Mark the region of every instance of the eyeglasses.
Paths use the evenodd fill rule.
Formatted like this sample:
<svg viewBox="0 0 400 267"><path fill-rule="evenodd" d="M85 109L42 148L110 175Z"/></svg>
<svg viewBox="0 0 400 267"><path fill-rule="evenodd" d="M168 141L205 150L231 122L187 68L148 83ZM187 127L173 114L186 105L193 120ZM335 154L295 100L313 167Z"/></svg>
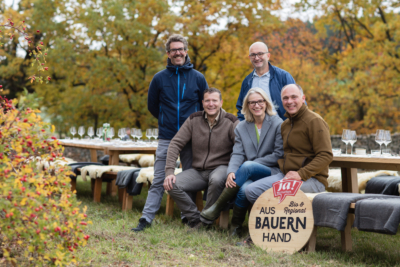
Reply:
<svg viewBox="0 0 400 267"><path fill-rule="evenodd" d="M183 48L179 48L177 49L171 49L167 52L170 52L172 54L176 54L177 52L184 53L182 52L187 51Z"/></svg>
<svg viewBox="0 0 400 267"><path fill-rule="evenodd" d="M259 106L264 106L264 105L266 101L267 100L259 100L257 101L249 101L248 103L249 105L254 107L257 103Z"/></svg>
<svg viewBox="0 0 400 267"><path fill-rule="evenodd" d="M258 56L260 58L265 54L270 53L268 52L261 52L257 53L253 53L249 55L251 59L254 59Z"/></svg>

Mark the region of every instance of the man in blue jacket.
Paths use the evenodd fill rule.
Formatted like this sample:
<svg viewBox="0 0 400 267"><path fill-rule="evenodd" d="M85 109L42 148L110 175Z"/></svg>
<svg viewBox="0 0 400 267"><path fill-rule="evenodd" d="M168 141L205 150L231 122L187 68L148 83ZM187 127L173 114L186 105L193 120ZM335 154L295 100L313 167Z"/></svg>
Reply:
<svg viewBox="0 0 400 267"><path fill-rule="evenodd" d="M188 49L188 44L186 39L182 35L174 34L167 39L166 46L166 50L168 57L168 63L165 70L160 71L153 77L148 92L148 109L153 116L158 119L159 135L159 140L154 168L154 180L149 190L147 200L137 227L130 230L139 232L150 226L153 219L160 206L164 191L163 185L165 177L165 173L166 157L169 145L172 139L186 120L192 113L203 110L202 104L203 94L204 90L209 87L203 75L199 72L194 70L187 53ZM192 157L191 144L187 144L180 153L183 170L191 168L192 162Z"/></svg>
<svg viewBox="0 0 400 267"><path fill-rule="evenodd" d="M274 66L269 63L270 53L268 52L268 48L266 44L262 42L254 42L249 49L249 57L251 62L255 69L244 79L236 106L238 111L238 117L240 121L244 120L244 116L241 112L243 104L243 100L249 90L250 89L256 87L262 88L267 94L274 106L275 110L280 117L285 120L284 114L286 112L283 106L281 98L281 89L288 84L295 84L293 77L286 71Z"/></svg>

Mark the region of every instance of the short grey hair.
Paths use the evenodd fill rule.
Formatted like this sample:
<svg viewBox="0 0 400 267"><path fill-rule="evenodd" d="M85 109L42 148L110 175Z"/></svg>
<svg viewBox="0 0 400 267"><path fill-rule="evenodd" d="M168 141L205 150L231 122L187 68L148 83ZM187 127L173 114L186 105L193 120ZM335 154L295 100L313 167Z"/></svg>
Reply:
<svg viewBox="0 0 400 267"><path fill-rule="evenodd" d="M301 85L295 84L289 84L285 86L284 86L281 91L281 97L283 92L288 86L289 86L293 85L297 87L299 90L301 94L302 97L304 94L303 89L299 86Z"/></svg>
<svg viewBox="0 0 400 267"><path fill-rule="evenodd" d="M222 95L220 90L216 88L211 87L211 88L206 89L203 93L203 98L204 100L204 95L207 93L211 94L214 93L218 93L221 101L222 99Z"/></svg>
<svg viewBox="0 0 400 267"><path fill-rule="evenodd" d="M187 51L188 49L188 43L187 41L182 35L178 34L172 34L168 39L165 45L166 51L169 52L170 50L170 44L173 42L180 42L184 44L184 50Z"/></svg>
<svg viewBox="0 0 400 267"><path fill-rule="evenodd" d="M246 121L250 122L254 122L255 120L253 115L250 111L248 101L250 95L256 93L257 93L262 96L263 99L266 100L266 106L265 113L269 115L269 116L276 115L276 113L273 108L273 106L266 93L263 89L256 87L255 88L251 88L246 95L243 101L243 107L241 112L244 116Z"/></svg>
<svg viewBox="0 0 400 267"><path fill-rule="evenodd" d="M259 44L263 44L261 45L265 46L266 52L268 52L268 46L263 42L259 41L254 43L249 47L249 54L251 49L254 45Z"/></svg>

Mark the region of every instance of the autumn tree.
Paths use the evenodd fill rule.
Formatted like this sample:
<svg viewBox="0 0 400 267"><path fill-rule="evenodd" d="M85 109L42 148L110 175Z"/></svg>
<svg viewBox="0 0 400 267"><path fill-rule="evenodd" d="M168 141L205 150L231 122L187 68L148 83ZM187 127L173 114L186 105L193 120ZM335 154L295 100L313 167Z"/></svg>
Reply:
<svg viewBox="0 0 400 267"><path fill-rule="evenodd" d="M370 133L379 128L394 130L399 130L400 110L399 112L400 97L399 93L400 83L400 15L394 11L400 6L397 1L333 1L329 0L311 2L302 0L300 7L304 9L316 9L321 16L315 18L316 37L323 43L323 49L316 47L315 50L324 54L319 63L326 66L333 76L330 80L320 81L327 93L332 96L332 103L324 103L324 98L318 104L326 107L324 114L329 114L328 120L332 121L331 128L332 132L339 133L342 128L351 128L363 133Z"/></svg>

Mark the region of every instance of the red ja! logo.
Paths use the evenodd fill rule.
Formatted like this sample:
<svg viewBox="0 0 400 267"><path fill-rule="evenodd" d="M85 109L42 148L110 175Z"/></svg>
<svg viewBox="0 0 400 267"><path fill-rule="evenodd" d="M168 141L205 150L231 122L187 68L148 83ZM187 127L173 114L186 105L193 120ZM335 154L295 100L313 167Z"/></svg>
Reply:
<svg viewBox="0 0 400 267"><path fill-rule="evenodd" d="M302 181L294 180L281 180L279 181L274 183L273 185L273 189L274 197L280 197L279 203L281 203L286 197L287 196L295 196L300 188L303 182Z"/></svg>

